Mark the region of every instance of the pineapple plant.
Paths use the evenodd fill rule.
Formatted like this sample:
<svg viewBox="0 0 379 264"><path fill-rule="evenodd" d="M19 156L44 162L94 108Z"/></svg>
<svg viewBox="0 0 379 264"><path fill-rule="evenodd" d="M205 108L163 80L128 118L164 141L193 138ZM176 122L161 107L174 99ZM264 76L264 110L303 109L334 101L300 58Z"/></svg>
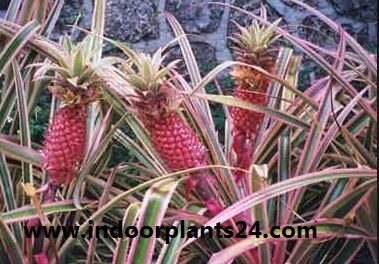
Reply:
<svg viewBox="0 0 379 264"><path fill-rule="evenodd" d="M152 56L147 54L130 51L131 58L123 64L123 70L126 74L127 81L133 88L135 94L130 96L132 105L136 112L136 114L148 131L153 145L155 149L169 169L173 171L177 171L204 166L208 165L207 158L207 150L194 130L186 121L182 115L180 107L182 97L175 86L175 77L169 76L170 71L175 67L177 61L170 62L166 67L162 66L165 57L160 49ZM186 183L185 192L187 198L191 190L195 187L205 201L210 197L207 184L200 184L199 179L211 183L214 176L207 172L192 173Z"/></svg>
<svg viewBox="0 0 379 264"><path fill-rule="evenodd" d="M86 145L86 133L87 111L88 105L92 102L99 99L100 94L99 83L95 75L96 68L104 64L102 60L96 64L92 63L91 38L86 38L81 42L75 45L69 38L65 37L61 40L65 56L55 63L45 63L34 65L39 67L35 74L35 80L45 80L49 82L48 89L55 98L59 100L60 104L58 108L54 113L51 121L45 134L45 138L42 151L43 161L43 169L47 171L48 179L47 183L38 190L35 190L33 186L27 186L26 190L28 190L35 194L43 193L43 202L53 202L56 190L63 184L67 185L71 183L77 172L84 158ZM40 243L34 243L34 260L38 263L46 263L46 253ZM42 219L34 219L27 222L28 227L40 225ZM34 199L34 203L41 216L43 215L41 210L38 205L40 202L36 195L29 195ZM41 241L43 237L38 237L37 240ZM45 218L45 224L50 222ZM30 239L28 243L32 244Z"/></svg>
<svg viewBox="0 0 379 264"><path fill-rule="evenodd" d="M9 113L18 118L9 118L0 135L0 205L0 263L159 263L204 263L317 263L321 260L340 263L361 261L362 251L366 262L376 262L376 213L377 165L373 159L377 156L376 109L372 103L377 101L375 84L377 63L376 57L368 53L341 27L321 14L317 17L336 29L334 39L340 38L340 45L326 50L293 36L283 28L288 40L277 65L281 65L280 76L296 90L300 61L291 48L301 48L318 66L317 87L301 85L307 90L304 97L284 89L277 97L292 101L281 106L279 111L292 116L305 125L297 126L291 119L275 121L275 125L268 127L259 143L262 149L256 149L252 160L253 138L244 130L248 125L240 125L240 164L257 160L266 163L251 169L251 181L242 181L235 185L230 177L236 169L229 167L230 139L231 118L225 120L225 136L224 141L213 127L205 127L208 113L204 111L213 100L224 105L239 106L239 101L223 95L207 95L203 89L196 91L173 71L159 82L162 98L148 96L150 89L131 89L133 108L151 133L166 131L151 141L162 157L166 155L166 167L181 168L210 162L212 156L218 173L217 190L212 189L213 197L203 195L208 212L205 218L203 208L183 203L182 192L176 181L167 180L167 176L161 174L160 166L152 166L151 150L145 136L134 138L130 130L141 131L140 123L119 117L131 113L129 105L121 102L130 86L116 68L110 67L96 75L106 83L101 87L108 102L101 106L105 116L99 116L95 127L102 131L96 134L96 141L88 152L88 167L95 167L86 178L87 184L76 187L80 192L76 198L70 190L61 193L58 203L49 204L56 193L50 186L44 185L43 203L39 201L41 189L37 192L33 186L41 177L38 163L41 157L34 148L35 144L28 142L28 113L39 98L38 94L28 97L21 91L25 88L44 87L51 82L42 82L35 86L30 83L33 70L28 64L42 58L56 59L61 56L61 49L51 49L53 43L35 33L29 23L25 28L9 21L26 21L40 17L47 1L12 1L12 7L7 15L9 19L0 21L2 74L6 77L0 83L1 94L0 119L4 123ZM66 238L61 234L59 239L49 241L42 236L27 238L22 232L22 225L48 225L80 226L79 233L91 233L89 220L95 220L97 226L117 226L123 214L124 223L132 226L169 227L157 237L128 239ZM64 92L81 81L64 77L51 67L48 74L56 72L50 87L60 100L50 126L57 128L46 134L45 149L53 152L55 141L62 137L61 144L67 143L64 126L73 126L82 121L72 120L72 125L61 120L85 117L69 113L85 113L88 104L80 94L85 90L70 89L74 94ZM171 238L168 246L163 242L182 218L186 222L180 235L192 230L192 226L206 226L217 221L234 227L239 219L246 222L247 238L219 238L215 236L204 239ZM180 25L170 13L165 15L177 38L193 85L198 87L212 80L230 64L226 63L202 79L198 75L196 59L191 52L189 42ZM315 226L319 234L315 239L254 238L255 221L260 221L263 235L273 226ZM187 159L170 160L170 155L176 156L176 146L180 141L173 137L175 148L169 147L165 137L178 131L174 126L166 126L166 122L184 124L177 127L185 134L199 135L190 138L199 145L197 162ZM140 87L139 78L154 80L141 86L157 90L156 75L149 77L149 73L162 70L139 69L132 61L131 82ZM94 26L100 28L104 17L104 1L95 1L93 18ZM191 175L191 185L204 189L213 187L200 178L213 176L205 171ZM54 186L71 181L75 174L64 172L53 179L54 170L47 173ZM47 33L58 15L62 2L57 0L46 23L43 32ZM182 89L195 98L207 99L198 104L196 99L180 104L181 94L176 91ZM307 10L317 16L317 9L308 9L304 1L296 1L303 11ZM76 199L85 206L85 210L75 209L71 206ZM63 62L57 61L57 67L68 69L68 54ZM79 155L73 156L75 171L80 165ZM155 107L138 107L139 103L148 101ZM188 104L190 111L181 111L180 107ZM12 65L14 80L7 72ZM118 142L117 146L108 148L110 142ZM99 29L93 32L100 37L103 31ZM59 151L55 156L51 156L53 161L60 157ZM164 108L163 114L152 110ZM75 137L83 134L77 128ZM193 143L182 143L181 149ZM165 83L169 83L168 90L163 89ZM31 201L37 210L31 210ZM25 199L25 194L33 199Z"/></svg>
<svg viewBox="0 0 379 264"><path fill-rule="evenodd" d="M89 48L91 43L90 38L86 38L75 46L69 38L64 37L62 41L65 57L56 63L43 63L40 68L36 71L36 78L50 80L49 90L61 103L59 107L55 112L45 135L45 139L42 152L43 156L43 168L48 172L48 184L50 188L55 189L64 184L69 184L72 180L77 172L84 157L85 152L87 108L89 104L99 98L99 86L94 75L96 66L91 61L92 57L92 53ZM55 192L49 191L50 196ZM53 77L49 74L53 72Z"/></svg>
<svg viewBox="0 0 379 264"><path fill-rule="evenodd" d="M271 44L279 37L274 31L279 22L279 20L272 24L272 26L261 26L255 19L249 27L243 27L237 24L239 31L231 39L233 43L232 47L236 61L246 64L258 66L268 72L273 74L275 72L276 54L275 50ZM233 142L232 146L237 158L236 165L241 168L248 168L253 154L253 148L265 114L242 109L237 107L229 107L233 125ZM267 95L270 79L259 71L248 66L242 65L238 65L231 71L231 75L235 82L236 86L233 90L233 96L239 99L255 104L265 106L268 102L268 97ZM236 174L237 182L245 174L240 172Z"/></svg>

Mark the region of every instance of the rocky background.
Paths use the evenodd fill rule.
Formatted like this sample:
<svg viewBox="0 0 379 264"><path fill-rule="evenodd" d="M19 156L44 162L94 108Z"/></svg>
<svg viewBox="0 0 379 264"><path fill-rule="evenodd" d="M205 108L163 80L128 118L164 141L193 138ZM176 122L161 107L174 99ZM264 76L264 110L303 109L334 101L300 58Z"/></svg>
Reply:
<svg viewBox="0 0 379 264"><path fill-rule="evenodd" d="M246 15L226 7L203 4L207 1L197 0L107 0L106 15L106 36L129 43L134 48L148 52L152 52L170 41L173 37L172 33L164 18L164 13L169 12L175 15L183 26L187 33L191 33L190 38L197 59L203 71L207 71L212 68L220 61L231 59L231 53L228 47L227 36L231 35L236 29L231 20L243 25L250 23L251 19ZM306 2L340 24L369 50L375 51L377 43L377 0L307 0ZM319 20L302 9L283 0L221 0L221 2L234 5L253 12L258 12L262 3L267 6L269 18L272 21L279 17L283 17L282 25L286 25L288 30L319 45L332 49L337 43L333 32ZM57 27L57 35L62 32L70 33L71 29L67 25L73 24L80 15L78 22L80 26L86 27L90 26L93 3L89 0L67 0ZM314 65L305 58L301 76L310 82L315 78ZM174 48L172 52L175 57L180 54L179 50ZM74 30L73 37L78 37L80 33Z"/></svg>
<svg viewBox="0 0 379 264"><path fill-rule="evenodd" d="M151 52L164 45L174 37L164 18L164 12L170 12L176 16L190 37L194 51L202 70L207 71L212 68L220 61L231 59L231 53L228 47L227 35L229 36L237 29L231 21L233 20L242 25L248 24L251 20L248 16L225 7L205 4L207 1L197 0L107 0L106 13L106 36L131 44L135 49ZM377 41L377 0L306 0L306 2L340 24L369 50L376 51ZM269 19L273 21L279 17L283 18L281 25L285 25L287 29L302 37L327 48L333 48L338 41L328 27L316 18L298 7L283 0L218 0L218 1L237 6L246 10L258 13L261 4L265 4L268 10ZM73 38L79 38L81 33L77 30L73 30L70 26L77 22L80 27L89 28L93 6L93 0L66 0L55 31L52 38L56 40L61 33L72 34ZM311 82L315 76L314 65L305 58L303 65L302 76ZM175 48L171 51L174 57L181 55L179 50ZM0 0L0 4L4 5L8 0ZM111 47L107 47L105 51L112 53Z"/></svg>

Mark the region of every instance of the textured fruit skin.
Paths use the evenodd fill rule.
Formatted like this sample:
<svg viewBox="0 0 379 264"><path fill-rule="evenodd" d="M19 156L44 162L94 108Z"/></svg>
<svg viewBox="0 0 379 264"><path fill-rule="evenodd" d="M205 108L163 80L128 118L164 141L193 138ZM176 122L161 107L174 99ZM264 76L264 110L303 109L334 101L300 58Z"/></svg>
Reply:
<svg viewBox="0 0 379 264"><path fill-rule="evenodd" d="M156 150L170 170L177 171L200 167L207 165L207 150L200 140L198 136L192 128L181 118L179 114L175 112L171 112L152 122L149 122L149 128L151 135L151 139ZM214 175L207 171L198 171L200 172L190 174L185 187L185 196L188 197L192 189L196 188L200 195L205 200L212 196L208 186L215 183Z"/></svg>
<svg viewBox="0 0 379 264"><path fill-rule="evenodd" d="M152 123L150 129L152 141L156 150L171 170L175 171L204 166L207 164L206 159L206 149L194 131L177 113L173 112L164 117L161 118Z"/></svg>
<svg viewBox="0 0 379 264"><path fill-rule="evenodd" d="M84 157L86 130L86 117L87 113L85 105L76 104L64 106L57 110L45 136L45 139L43 151L44 159L43 166L46 171L47 169L50 184L54 186L58 186L64 183L68 184L72 179L76 173Z"/></svg>
<svg viewBox="0 0 379 264"><path fill-rule="evenodd" d="M253 152L253 148L265 114L236 107L231 107L230 112L234 127L232 132L233 134L233 142L232 147L237 156L236 167L248 169L250 165ZM262 87L254 93L251 91L240 86L235 88L233 92L234 97L258 105L267 105L266 87ZM235 171L235 178L237 182L241 180L244 177L245 173L241 171Z"/></svg>
<svg viewBox="0 0 379 264"><path fill-rule="evenodd" d="M253 141L258 134L260 126L264 117L263 113L256 112L236 107L230 107L230 113L233 121L234 129L244 131L249 139L250 137ZM233 92L233 96L241 100L247 101L253 104L263 106L267 105L267 97L266 95L267 89L261 89L253 91L240 86L235 88Z"/></svg>

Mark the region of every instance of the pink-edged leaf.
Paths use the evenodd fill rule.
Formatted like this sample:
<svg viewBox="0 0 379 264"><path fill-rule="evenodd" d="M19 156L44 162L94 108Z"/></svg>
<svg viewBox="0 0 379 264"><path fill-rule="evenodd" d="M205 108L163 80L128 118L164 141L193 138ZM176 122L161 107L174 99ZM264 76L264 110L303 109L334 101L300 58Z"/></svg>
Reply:
<svg viewBox="0 0 379 264"><path fill-rule="evenodd" d="M257 238L254 236L244 239L221 251L213 255L208 263L213 264L221 264L228 263L245 252L265 243L272 243L281 241L310 239L315 240L315 238L306 238L300 228L301 227L315 227L317 233L317 237L319 240L324 239L338 237L350 239L362 239L373 238L366 231L366 230L354 225L346 226L345 220L335 219L317 219L317 221L312 221L291 226L296 230L294 238L272 238L268 233L268 238L263 238L263 236ZM279 230L276 230L276 235L280 235Z"/></svg>
<svg viewBox="0 0 379 264"><path fill-rule="evenodd" d="M322 171L306 174L274 184L262 190L252 194L227 208L215 216L203 225L211 226L215 226L218 222L222 223L235 216L255 206L256 205L282 194L313 184L328 180L348 178L376 178L377 174L377 171L372 169L331 169ZM190 238L185 245L186 246L195 241L195 238Z"/></svg>
<svg viewBox="0 0 379 264"><path fill-rule="evenodd" d="M154 230L155 226L160 226L162 222L169 203L179 181L165 180L153 185L147 192L144 197L141 208L139 219L136 226L139 231L144 226L150 226ZM157 240L155 236L148 238L137 236L132 242L129 254L126 263L130 264L133 263L151 263L155 247Z"/></svg>
<svg viewBox="0 0 379 264"><path fill-rule="evenodd" d="M42 156L39 152L36 151L31 148L25 147L14 143L7 140L0 133L0 151L4 151L5 155L11 158L24 162L28 162L33 163L33 165L41 166Z"/></svg>

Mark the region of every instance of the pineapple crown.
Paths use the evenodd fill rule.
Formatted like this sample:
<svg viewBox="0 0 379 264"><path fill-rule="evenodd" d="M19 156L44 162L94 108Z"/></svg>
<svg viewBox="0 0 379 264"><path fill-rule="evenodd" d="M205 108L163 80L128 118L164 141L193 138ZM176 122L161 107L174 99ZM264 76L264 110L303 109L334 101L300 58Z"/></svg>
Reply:
<svg viewBox="0 0 379 264"><path fill-rule="evenodd" d="M163 62L167 56L163 54L164 49L159 49L152 55L141 53L137 53L130 49L124 49L129 58L122 65L122 70L128 83L134 88L136 95L132 100L134 105L147 119L153 119L174 110L181 104L173 83L174 78L171 78L170 73L175 67L179 60L176 60L171 62L165 66L163 66Z"/></svg>
<svg viewBox="0 0 379 264"><path fill-rule="evenodd" d="M92 61L95 54L92 48L92 38L87 36L83 41L75 45L67 36L61 38L61 42L63 50L62 56L56 62L46 62L34 65L39 67L35 74L35 80L43 80L52 82L49 89L56 97L67 104L82 103L87 103L98 99L99 90L97 87L99 86L100 82L95 73L97 69L107 64L111 64L121 61L116 58L103 58L96 62ZM50 75L52 71L55 75Z"/></svg>
<svg viewBox="0 0 379 264"><path fill-rule="evenodd" d="M257 20L254 20L250 26L244 27L236 23L235 23L239 30L240 31L230 38L234 44L233 50L235 51L238 58L240 60L247 63L252 63L259 64L260 57L269 51L270 46L279 36L275 30L281 20L279 19L270 25L271 26L260 25Z"/></svg>
<svg viewBox="0 0 379 264"><path fill-rule="evenodd" d="M133 51L129 50L129 59L122 64L122 69L126 76L127 81L136 89L143 92L146 91L156 90L160 85L169 83L168 76L171 70L175 67L178 62L178 60L171 62L167 66L163 66L163 62L167 55L163 55L163 51L160 47L153 55L142 53L137 53Z"/></svg>

